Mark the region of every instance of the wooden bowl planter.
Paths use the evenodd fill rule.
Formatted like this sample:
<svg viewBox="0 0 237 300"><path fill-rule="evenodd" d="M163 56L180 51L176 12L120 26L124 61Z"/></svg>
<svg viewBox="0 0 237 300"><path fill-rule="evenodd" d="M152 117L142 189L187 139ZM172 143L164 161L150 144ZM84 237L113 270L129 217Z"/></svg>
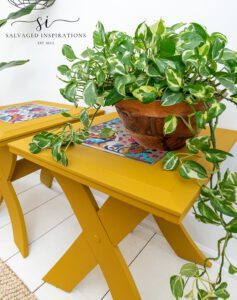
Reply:
<svg viewBox="0 0 237 300"><path fill-rule="evenodd" d="M172 106L162 106L160 101L156 101L146 105L138 100L123 100L116 104L117 111L125 127L137 143L148 149L171 150L182 148L188 138L195 136L184 123L181 118L178 118L178 123L176 131L173 133L168 135L164 135L163 130L165 117L172 115L181 116L188 122L188 117L192 112L191 108L186 102L182 102ZM192 117L191 122L193 129L198 132L194 117ZM203 103L201 102L194 108L197 110L204 110Z"/></svg>

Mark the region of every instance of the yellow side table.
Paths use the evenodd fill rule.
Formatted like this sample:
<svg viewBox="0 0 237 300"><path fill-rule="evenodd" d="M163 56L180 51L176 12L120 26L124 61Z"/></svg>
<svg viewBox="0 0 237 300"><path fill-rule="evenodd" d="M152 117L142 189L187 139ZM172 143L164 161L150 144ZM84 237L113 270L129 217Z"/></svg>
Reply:
<svg viewBox="0 0 237 300"><path fill-rule="evenodd" d="M12 186L12 182L33 172L41 168L37 165L29 164L27 160L23 159L16 161L12 159L12 154L9 153L7 145L8 143L33 134L37 132L54 128L70 121L75 123L75 120L70 118L66 118L61 115L61 111L65 110L74 116L77 116L80 112L82 108L76 108L73 106L44 101L33 101L7 106L1 106L0 109L0 203L2 200L2 195L6 203L10 216L12 224L15 242L23 256L28 256L28 245L26 229L23 213L15 192ZM53 176L42 167L41 176L41 181L49 187L52 185ZM90 114L93 114L94 110L90 110ZM104 113L101 110L99 114Z"/></svg>
<svg viewBox="0 0 237 300"><path fill-rule="evenodd" d="M9 144L11 161L15 161L17 155L24 157L32 166L36 164L52 172L60 184L71 205L76 216L83 230L81 234L60 260L44 278L45 281L66 291L71 291L96 265L100 266L107 282L114 300L137 300L141 298L130 272L118 247L118 243L132 231L148 214L152 214L168 242L176 253L180 257L203 265L205 258L183 226L182 220L193 205L200 188L195 181L186 181L179 176L176 171L170 172L162 170L162 161L152 166L136 161L101 151L81 145L70 148L68 152L69 166L65 167L53 161L49 151L34 155L29 152L28 145L31 139L27 138ZM218 148L228 151L237 139L237 132L223 129L217 129ZM102 207L98 207L89 187L94 188L109 195L108 199ZM116 118L118 114L109 114L97 118L94 124L98 124ZM207 163L199 159L206 167L210 167Z"/></svg>

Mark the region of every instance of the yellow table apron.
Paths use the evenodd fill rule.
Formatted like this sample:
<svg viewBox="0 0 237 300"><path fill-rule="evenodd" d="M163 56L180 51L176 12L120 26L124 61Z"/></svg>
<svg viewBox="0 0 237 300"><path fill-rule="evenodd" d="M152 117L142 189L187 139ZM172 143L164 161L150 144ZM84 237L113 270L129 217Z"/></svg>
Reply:
<svg viewBox="0 0 237 300"><path fill-rule="evenodd" d="M55 114L26 121L20 121L14 124L0 120L0 202L1 204L3 197L7 206L11 220L15 242L21 253L24 257L28 255L28 242L26 228L23 213L18 199L12 185L12 182L33 172L40 169L38 165L29 163L28 161L24 159L16 160L9 151L7 145L8 143L33 134L40 131L52 129L68 122L75 122L76 120L69 118L65 118L60 113ZM77 116L80 112L82 108L75 108L74 106L45 101L31 101L8 106L1 106L0 110L13 109L32 104L48 108L54 108L66 110L73 116ZM41 167L41 180L46 186L51 187L53 179L53 176L45 169ZM91 110L90 115L95 111ZM99 114L104 113L101 110Z"/></svg>
<svg viewBox="0 0 237 300"><path fill-rule="evenodd" d="M74 243L44 278L45 281L68 292L72 290L95 266L99 265L107 282L114 300L137 300L141 298L127 265L118 247L118 243L132 231L148 214L152 214L165 237L177 255L187 260L200 264L204 264L205 258L192 239L182 224L182 220L193 205L200 188L195 181L186 181L179 176L176 171L170 172L162 170L162 161L152 166L136 161L87 147L82 145L71 147L68 152L69 160L69 166L65 167L53 161L48 151L33 156L28 149L29 138L8 144L13 161L16 155L21 155L33 165L36 164L50 171L55 176L62 188L83 230ZM223 129L217 129L218 148L228 151L237 139L237 132ZM89 187L96 189L109 195L108 201L99 209ZM98 124L116 118L118 114L109 114L97 118L94 124ZM207 163L199 159L206 167L210 167Z"/></svg>

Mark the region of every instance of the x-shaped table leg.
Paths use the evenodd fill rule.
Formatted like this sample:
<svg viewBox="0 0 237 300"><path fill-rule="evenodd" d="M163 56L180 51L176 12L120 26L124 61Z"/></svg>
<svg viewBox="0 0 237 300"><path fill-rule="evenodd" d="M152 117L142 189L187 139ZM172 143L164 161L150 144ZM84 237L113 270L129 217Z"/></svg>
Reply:
<svg viewBox="0 0 237 300"><path fill-rule="evenodd" d="M45 281L68 292L72 290L97 264L99 264L107 280L114 298L112 299L138 299L137 292L134 292L134 283L132 279L127 266L122 258L117 246L121 240L125 238L149 213L111 197L104 204L101 209L98 208L95 200L88 187L84 186L58 175L54 175L58 180L72 207L77 218L83 229L83 233L79 236L73 244L59 261L44 278ZM204 263L205 257L196 246L184 228L182 224L174 224L162 219L155 218L167 240L178 255L184 258L200 264ZM120 286L118 293L124 293L118 297L116 290L112 291L114 286ZM113 260L110 261L110 254L114 251ZM117 269L116 275L113 271ZM90 205L90 212L87 210ZM106 267L104 272L104 263ZM131 294L127 294L130 290ZM114 282L111 285L110 281ZM106 252L104 247L107 248Z"/></svg>
<svg viewBox="0 0 237 300"><path fill-rule="evenodd" d="M94 266L99 265L104 275L110 289L113 299L118 300L124 299L135 300L141 300L140 296L131 274L117 245L112 242L106 229L98 213L99 209L95 200L89 188L85 186L59 175L55 174L56 179L57 179L66 195L83 230L82 234L73 245L74 256L72 261L69 256L69 262L75 271L73 263L78 265L80 269L75 272L80 273L80 277L84 277ZM70 270L70 268L62 271L64 272ZM48 281L46 275L45 280ZM47 277L50 278L50 273Z"/></svg>
<svg viewBox="0 0 237 300"><path fill-rule="evenodd" d="M22 255L25 257L28 255L28 244L27 233L25 224L24 217L20 204L14 189L11 181L14 171L16 163L16 156L10 153L5 147L0 147L0 166L5 166L0 169L0 180L1 194L3 195L11 220L13 230L14 240Z"/></svg>

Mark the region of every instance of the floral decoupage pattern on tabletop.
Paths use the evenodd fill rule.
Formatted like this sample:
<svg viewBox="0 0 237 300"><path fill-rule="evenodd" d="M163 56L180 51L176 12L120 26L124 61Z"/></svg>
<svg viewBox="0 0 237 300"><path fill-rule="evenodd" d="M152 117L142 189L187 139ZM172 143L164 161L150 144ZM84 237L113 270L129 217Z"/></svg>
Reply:
<svg viewBox="0 0 237 300"><path fill-rule="evenodd" d="M158 161L164 156L166 152L156 149L145 149L134 140L127 132L119 118L90 127L89 135L83 143L83 145L89 146L100 150L115 154L147 163L152 165ZM111 130L115 133L108 136L101 134L102 131L107 129Z"/></svg>
<svg viewBox="0 0 237 300"><path fill-rule="evenodd" d="M0 109L0 121L7 122L13 124L19 123L39 118L56 114L60 113L66 110L56 107L37 104L28 104L21 106L9 107L5 109Z"/></svg>

